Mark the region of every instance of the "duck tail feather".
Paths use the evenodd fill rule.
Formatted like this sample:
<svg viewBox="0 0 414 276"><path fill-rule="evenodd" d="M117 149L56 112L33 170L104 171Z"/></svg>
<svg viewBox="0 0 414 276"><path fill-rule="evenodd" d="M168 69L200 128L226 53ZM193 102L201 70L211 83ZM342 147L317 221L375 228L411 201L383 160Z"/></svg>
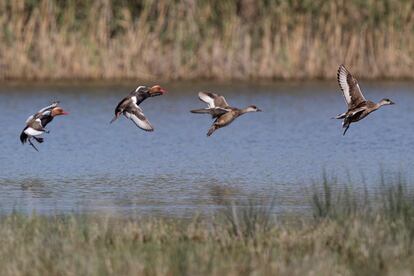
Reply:
<svg viewBox="0 0 414 276"><path fill-rule="evenodd" d="M338 116L332 117L332 119L344 119L346 116L346 112L344 113L336 115Z"/></svg>
<svg viewBox="0 0 414 276"><path fill-rule="evenodd" d="M20 135L20 140L22 144L25 144L27 142L28 136L23 130L22 133Z"/></svg>
<svg viewBox="0 0 414 276"><path fill-rule="evenodd" d="M203 108L205 109L197 109L189 111L192 113L201 114L209 114L211 113L210 109L209 109Z"/></svg>

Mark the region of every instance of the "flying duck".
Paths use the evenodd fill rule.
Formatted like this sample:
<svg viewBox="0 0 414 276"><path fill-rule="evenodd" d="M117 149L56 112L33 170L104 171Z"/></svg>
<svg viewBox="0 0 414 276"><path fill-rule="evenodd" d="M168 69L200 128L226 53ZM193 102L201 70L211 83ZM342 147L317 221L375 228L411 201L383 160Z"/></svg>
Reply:
<svg viewBox="0 0 414 276"><path fill-rule="evenodd" d="M58 100L50 105L43 108L36 113L30 116L26 121L26 126L21 133L20 140L24 145L27 141L37 152L38 150L34 145L31 140L33 137L38 143L42 143L45 140L39 136L45 133L50 133L45 128L47 124L48 124L52 121L54 117L61 115L68 115L68 113L63 110L59 105Z"/></svg>
<svg viewBox="0 0 414 276"><path fill-rule="evenodd" d="M344 129L343 136L346 133L351 123L356 122L364 118L372 112L378 109L384 105L391 105L395 103L390 100L386 98L382 99L379 103L375 103L371 101L365 99L361 91L357 81L345 67L345 66L341 64L338 70L337 77L340 88L342 91L346 102L348 107L348 111L338 115L334 118L339 119L344 119L342 125Z"/></svg>
<svg viewBox="0 0 414 276"><path fill-rule="evenodd" d="M253 112L260 112L261 110L255 106L251 105L243 109L239 109L234 107L229 106L224 97L220 95L214 93L204 92L199 92L198 95L199 99L207 104L208 108L201 109L191 110L192 113L203 114L210 114L215 121L214 122L208 131L207 136L211 136L215 130L226 126L233 122L236 118L246 113Z"/></svg>
<svg viewBox="0 0 414 276"><path fill-rule="evenodd" d="M150 87L144 86L139 86L134 90L126 97L119 102L115 109L115 115L110 123L114 122L122 113L127 118L132 120L138 127L146 131L153 131L154 129L153 127L145 116L142 110L139 106L139 104L149 97L152 97L162 95L167 92L167 91L162 88L158 85Z"/></svg>

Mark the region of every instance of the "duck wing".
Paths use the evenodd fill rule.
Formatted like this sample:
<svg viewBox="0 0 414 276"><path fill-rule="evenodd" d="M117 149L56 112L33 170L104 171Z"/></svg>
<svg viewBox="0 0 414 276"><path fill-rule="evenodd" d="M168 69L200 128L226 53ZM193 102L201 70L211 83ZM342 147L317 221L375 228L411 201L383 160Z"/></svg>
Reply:
<svg viewBox="0 0 414 276"><path fill-rule="evenodd" d="M56 101L51 104L41 109L36 113L35 114L28 117L25 123L26 123L27 126L33 119L36 119L46 115L48 115L50 114L52 109L58 106L59 102L60 101Z"/></svg>
<svg viewBox="0 0 414 276"><path fill-rule="evenodd" d="M25 122L27 126L32 120L33 120L36 114L32 115L30 115L26 120Z"/></svg>
<svg viewBox="0 0 414 276"><path fill-rule="evenodd" d="M339 85L343 93L346 102L348 106L348 109L352 109L360 105L361 103L366 102L366 100L363 95L358 84L357 80L352 75L345 67L345 66L341 64L338 70L337 77Z"/></svg>
<svg viewBox="0 0 414 276"><path fill-rule="evenodd" d="M352 110L350 110L348 111L346 116L351 116L351 117L356 115L361 112L365 111L367 109L366 106L361 106L363 107L358 107Z"/></svg>
<svg viewBox="0 0 414 276"><path fill-rule="evenodd" d="M37 136L42 134L46 131L45 130L42 125L41 121L38 117L38 119L35 119L30 122L23 131L26 134L32 136ZM21 141L25 140L24 136L23 135L23 139L21 135Z"/></svg>
<svg viewBox="0 0 414 276"><path fill-rule="evenodd" d="M137 105L133 103L124 111L125 116L130 119L140 128L146 131L153 131L154 129L153 127L145 116L141 108Z"/></svg>
<svg viewBox="0 0 414 276"><path fill-rule="evenodd" d="M227 103L225 98L222 96L214 93L206 92L199 92L199 94L198 95L200 100L206 103L209 107L210 108L218 107L225 108L229 107L228 103Z"/></svg>
<svg viewBox="0 0 414 276"><path fill-rule="evenodd" d="M144 92L148 92L149 90L149 88L147 86L141 85L139 86L135 89L132 91L131 91L129 95L131 96L135 96L140 94Z"/></svg>
<svg viewBox="0 0 414 276"><path fill-rule="evenodd" d="M129 106L133 104L133 101L131 97L130 96L126 96L128 97L123 98L117 105L115 109L115 115L118 112L122 112L122 111L127 109L128 107Z"/></svg>
<svg viewBox="0 0 414 276"><path fill-rule="evenodd" d="M38 113L42 114L48 111L50 111L54 108L58 106L59 102L60 101L56 101L54 102L48 106L47 106L43 108L36 113Z"/></svg>
<svg viewBox="0 0 414 276"><path fill-rule="evenodd" d="M212 118L216 118L230 111L229 109L225 109L220 107L216 107L212 108L207 108L201 109L191 110L192 113L203 114L208 114L212 115Z"/></svg>

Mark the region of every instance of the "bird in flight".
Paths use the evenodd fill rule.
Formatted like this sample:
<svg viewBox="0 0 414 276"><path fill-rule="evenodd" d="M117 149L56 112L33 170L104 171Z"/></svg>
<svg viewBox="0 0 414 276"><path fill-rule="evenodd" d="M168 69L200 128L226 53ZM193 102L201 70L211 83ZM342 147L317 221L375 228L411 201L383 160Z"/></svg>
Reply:
<svg viewBox="0 0 414 276"><path fill-rule="evenodd" d="M343 119L342 125L344 130L342 135L345 135L347 131L350 126L350 124L361 120L367 116L372 112L380 108L381 106L394 104L394 102L387 98L382 99L380 102L376 103L365 99L364 95L362 93L358 83L355 77L341 64L338 70L337 77L340 88L342 90L348 109L347 111L333 118L339 119Z"/></svg>
<svg viewBox="0 0 414 276"><path fill-rule="evenodd" d="M220 95L214 93L206 92L199 92L198 96L201 101L205 102L208 106L208 108L199 109L191 110L192 113L203 114L210 114L215 120L212 125L208 131L207 136L211 136L217 129L227 126L233 122L237 118L242 115L246 113L253 112L261 112L262 110L258 108L254 105L251 105L245 108L241 109L229 106L224 97Z"/></svg>
<svg viewBox="0 0 414 276"><path fill-rule="evenodd" d="M44 138L40 137L43 133L48 133L50 132L44 128L57 116L64 115L69 115L63 108L59 106L59 102L55 101L50 105L43 108L36 113L30 116L26 121L26 126L21 133L20 140L24 145L27 141L37 152L38 150L32 142L32 138L39 143L43 143Z"/></svg>

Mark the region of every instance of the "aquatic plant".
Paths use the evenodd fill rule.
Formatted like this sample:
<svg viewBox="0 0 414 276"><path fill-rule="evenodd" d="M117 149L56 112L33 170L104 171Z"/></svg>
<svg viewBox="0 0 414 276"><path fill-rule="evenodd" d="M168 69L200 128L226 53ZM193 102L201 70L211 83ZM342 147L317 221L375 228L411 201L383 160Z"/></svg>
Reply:
<svg viewBox="0 0 414 276"><path fill-rule="evenodd" d="M410 274L414 272L413 254L414 248L413 221L414 201L409 187L404 179L383 180L377 188L367 189L362 193L353 185L353 189L340 185L331 178L326 177L309 195L309 200L314 202L313 216L304 216L296 223L287 223L276 219L272 211L274 200L248 197L244 200L235 200L221 192L217 200L224 207L212 216L196 216L192 218L117 217L101 215L73 214L45 216L35 214L27 215L17 212L0 215L0 275L168 275L203 275L278 274L301 275L311 274L322 275L393 275Z"/></svg>

